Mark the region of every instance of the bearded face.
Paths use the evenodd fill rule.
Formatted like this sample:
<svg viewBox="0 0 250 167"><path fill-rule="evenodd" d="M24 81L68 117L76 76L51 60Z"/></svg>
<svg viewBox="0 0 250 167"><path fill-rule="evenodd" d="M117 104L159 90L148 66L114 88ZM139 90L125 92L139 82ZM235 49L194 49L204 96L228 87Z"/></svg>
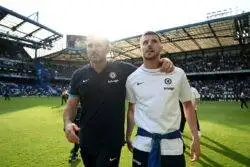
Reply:
<svg viewBox="0 0 250 167"><path fill-rule="evenodd" d="M151 34L149 35L145 35L141 37L140 44L142 55L144 59L149 60L155 59L160 57L160 53L162 49L162 46L158 36L157 36L153 34L151 36Z"/></svg>
<svg viewBox="0 0 250 167"><path fill-rule="evenodd" d="M107 40L106 39L91 37L89 37L87 41L87 51L88 57L91 62L98 62L106 60L106 57L109 51L109 44Z"/></svg>

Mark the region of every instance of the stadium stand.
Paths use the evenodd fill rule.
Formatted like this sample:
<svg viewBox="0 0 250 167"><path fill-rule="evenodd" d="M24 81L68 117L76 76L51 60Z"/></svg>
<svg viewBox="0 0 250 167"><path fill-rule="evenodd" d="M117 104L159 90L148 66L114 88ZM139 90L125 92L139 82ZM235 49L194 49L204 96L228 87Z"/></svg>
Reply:
<svg viewBox="0 0 250 167"><path fill-rule="evenodd" d="M37 49L45 48L49 48L53 47L52 43L62 37L62 35L51 29L27 17L21 15L4 7L0 6L0 77L1 81L0 88L0 96L7 92L12 96L44 95L50 95L59 94L51 85L49 82L53 75L53 69L52 71L46 67L37 59L37 55L35 54L35 59L32 59L29 54L25 51L24 47L33 48L37 54Z"/></svg>
<svg viewBox="0 0 250 167"><path fill-rule="evenodd" d="M157 32L164 44L163 45L164 50L163 57L168 57L173 61L175 65L181 67L187 74L192 86L196 87L200 94L202 99L209 100L236 100L243 89L247 97L250 98L250 89L249 85L250 81L250 54L249 33L250 13L244 13L239 15L231 16L189 25L163 30ZM87 63L86 49L80 50L71 50L71 48L66 48L60 51L41 57L32 59L24 49L24 47L28 47L36 49L52 47L52 43L61 37L60 34L42 25L5 8L0 7L1 12L0 23L6 27L0 27L0 97L7 90L11 96L43 96L60 95L63 89L68 86L73 71ZM140 55L139 42L140 35L123 39L111 43L112 50L109 59L127 61L139 66L143 63ZM28 23L36 25L36 28L27 32L15 33L21 25ZM51 32L49 36L42 38L35 37L37 31L42 29ZM14 25L7 23L9 14L22 20ZM15 36L19 33L19 37Z"/></svg>

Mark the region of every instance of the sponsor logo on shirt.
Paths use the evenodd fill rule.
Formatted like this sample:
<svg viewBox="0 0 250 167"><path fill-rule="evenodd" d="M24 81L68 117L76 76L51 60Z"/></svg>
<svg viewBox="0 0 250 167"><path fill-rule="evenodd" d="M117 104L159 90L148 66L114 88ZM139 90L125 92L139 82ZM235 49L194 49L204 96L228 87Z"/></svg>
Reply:
<svg viewBox="0 0 250 167"><path fill-rule="evenodd" d="M174 87L164 87L164 90L169 90L173 91L174 89Z"/></svg>
<svg viewBox="0 0 250 167"><path fill-rule="evenodd" d="M171 85L172 84L172 80L170 78L166 78L165 77L164 82L166 85ZM168 86L169 87L164 87L164 90L169 90L173 91L174 89L174 87Z"/></svg>
<svg viewBox="0 0 250 167"><path fill-rule="evenodd" d="M166 83L164 84L170 85L172 82L173 81L169 78L165 78L164 82Z"/></svg>
<svg viewBox="0 0 250 167"><path fill-rule="evenodd" d="M109 75L109 77L113 79L117 77L117 74L114 72L110 72Z"/></svg>
<svg viewBox="0 0 250 167"><path fill-rule="evenodd" d="M111 72L110 71L109 76L111 79L112 80L108 80L108 83L115 83L119 82L119 79L114 79L117 78L117 74L115 72Z"/></svg>
<svg viewBox="0 0 250 167"><path fill-rule="evenodd" d="M117 79L115 80L108 80L108 83L116 83L120 81Z"/></svg>

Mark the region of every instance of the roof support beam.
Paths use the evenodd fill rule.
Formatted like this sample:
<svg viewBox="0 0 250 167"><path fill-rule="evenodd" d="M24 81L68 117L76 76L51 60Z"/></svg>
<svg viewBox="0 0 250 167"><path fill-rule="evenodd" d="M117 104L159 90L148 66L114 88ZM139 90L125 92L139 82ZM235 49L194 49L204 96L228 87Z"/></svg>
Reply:
<svg viewBox="0 0 250 167"><path fill-rule="evenodd" d="M209 22L208 25L210 29L210 30L214 36L218 43L221 48L222 46L222 45L217 36L215 32L211 26L211 24Z"/></svg>
<svg viewBox="0 0 250 167"><path fill-rule="evenodd" d="M169 43L170 42L171 43L181 51L184 52L185 50L176 43L173 41L168 37L164 34L162 33L160 33L163 37L167 39Z"/></svg>
<svg viewBox="0 0 250 167"><path fill-rule="evenodd" d="M139 46L137 47L129 50L123 51L125 50L118 51L118 49L117 48L113 48L110 50L116 50L117 54L118 52L122 54L127 54L125 53L133 51L139 48ZM135 58L130 56L129 56L131 58ZM135 56L139 56L141 55L137 55Z"/></svg>
<svg viewBox="0 0 250 167"><path fill-rule="evenodd" d="M117 49L112 48L111 50L114 52L120 54L117 56L122 55L129 58L135 58L126 53L126 51L120 51Z"/></svg>
<svg viewBox="0 0 250 167"><path fill-rule="evenodd" d="M43 28L41 28L41 27L37 29L28 34L27 34L22 38L30 37L35 33Z"/></svg>
<svg viewBox="0 0 250 167"><path fill-rule="evenodd" d="M15 36L2 33L1 31L0 34L0 38L3 37L5 37L8 41L8 37L9 38L15 41L21 42L21 41L30 43L31 44L37 45L37 48L41 47L43 45L49 47L51 47L47 44L44 44L40 42L36 42L28 39L19 38Z"/></svg>
<svg viewBox="0 0 250 167"><path fill-rule="evenodd" d="M0 33L0 38L11 41L21 43L23 42L25 46L32 48L38 49L41 48L47 48L45 47L51 48L54 41L62 37L63 35L29 18L21 15L13 11L8 9L1 6L0 7L0 19L11 16L11 17L15 17L15 19L19 19L22 21L19 23L17 23L13 26L9 26L9 24L5 24L5 23L0 24L0 28L4 26L4 31ZM40 37L35 35L34 33L36 33L41 30L44 30L54 35L49 36L51 37L45 36L49 38L44 37L46 40L41 39ZM37 26L35 29L31 30L26 30L29 32L25 32L25 30L18 29L20 28L19 27L28 24L32 24L33 26ZM28 37L32 37L33 38L28 38ZM4 24L6 25L1 25Z"/></svg>
<svg viewBox="0 0 250 167"><path fill-rule="evenodd" d="M203 37L193 38L196 39L207 39L214 38L214 36L206 36L208 37ZM234 36L230 35L224 35L222 36L218 36L216 37L227 38L234 38ZM183 41L190 40L190 38L185 38L187 39L175 39L177 40L173 39L172 41L176 42L177 41Z"/></svg>
<svg viewBox="0 0 250 167"><path fill-rule="evenodd" d="M25 21L23 19L23 21L15 26L11 27L11 30L14 31L15 31L27 21Z"/></svg>
<svg viewBox="0 0 250 167"><path fill-rule="evenodd" d="M125 40L127 43L137 48L138 48L138 45L135 44L127 40Z"/></svg>
<svg viewBox="0 0 250 167"><path fill-rule="evenodd" d="M7 14L7 13L0 10L0 22Z"/></svg>
<svg viewBox="0 0 250 167"><path fill-rule="evenodd" d="M21 46L28 47L29 48L36 49L36 47L34 45L22 42L17 41L13 41L13 43L16 43L20 45ZM9 39L8 41L10 41Z"/></svg>
<svg viewBox="0 0 250 167"><path fill-rule="evenodd" d="M201 51L202 49L201 47L196 40L187 32L185 28L182 28L182 29L187 35L197 46Z"/></svg>
<svg viewBox="0 0 250 167"><path fill-rule="evenodd" d="M23 22L28 22L44 29L53 33L57 35L61 36L63 35L59 33L39 23L30 19L31 18L25 17L13 11L8 9L1 6L0 7L0 11L6 12L7 13L11 15L21 19L25 21Z"/></svg>

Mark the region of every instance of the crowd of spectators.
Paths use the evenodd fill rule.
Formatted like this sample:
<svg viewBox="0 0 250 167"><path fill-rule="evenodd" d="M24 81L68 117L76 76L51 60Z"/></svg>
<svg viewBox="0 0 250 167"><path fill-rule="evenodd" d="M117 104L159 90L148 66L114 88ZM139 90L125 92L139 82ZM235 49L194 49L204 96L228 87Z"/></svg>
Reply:
<svg viewBox="0 0 250 167"><path fill-rule="evenodd" d="M0 96L2 96L7 92L10 96L14 97L21 96L57 96L61 95L63 88L67 88L68 86L68 84L50 84L45 86L45 87L38 84L18 84L11 82L1 82L0 85Z"/></svg>
<svg viewBox="0 0 250 167"><path fill-rule="evenodd" d="M214 54L212 55L204 55L206 56L199 55L195 55L183 57L172 57L171 59L175 65L181 68L187 73L211 72L226 71L234 71L249 70L250 68L250 55L246 56L233 55L227 54L220 55L220 56ZM63 65L59 64L53 66L53 69L57 72L57 76L59 77L63 77L70 78L73 72L74 71L82 65L77 65L71 64ZM142 60L140 57L139 59L135 59L131 60L132 59L124 60L131 63L138 67L142 64Z"/></svg>
<svg viewBox="0 0 250 167"><path fill-rule="evenodd" d="M23 47L16 45L10 42L0 40L0 46L1 44L0 51L0 59L12 60L21 61L19 62L24 62L31 61L32 60L30 56L28 54L24 49Z"/></svg>
<svg viewBox="0 0 250 167"><path fill-rule="evenodd" d="M36 74L36 72L34 64L31 62L25 63L27 62L19 62L12 60L0 60L0 75L10 75L19 77L30 76L35 76Z"/></svg>
<svg viewBox="0 0 250 167"><path fill-rule="evenodd" d="M198 54L194 54L175 56L170 57L174 64L179 67L183 69L187 73L213 72L224 71L235 71L250 70L250 54L245 54L241 55L237 52L226 52L223 54L219 53L204 54L205 55ZM34 63L30 62L17 62L13 60L0 60L0 74L11 74L27 76L30 75L35 75L36 73L35 67ZM82 64L69 62L64 64L60 63L54 63L51 65L47 65L47 68L54 72L56 77L71 78L72 73L78 68L84 65L84 63ZM142 58L130 60L132 59L124 60L131 63L139 67L142 63Z"/></svg>
<svg viewBox="0 0 250 167"><path fill-rule="evenodd" d="M190 73L207 72L226 71L237 71L250 69L250 55L248 56L243 56L227 54L220 55L212 54L213 55L209 55L203 56L202 55L188 56L183 59L177 59L173 58L173 63L182 68L185 72Z"/></svg>
<svg viewBox="0 0 250 167"><path fill-rule="evenodd" d="M244 91L244 93L249 99L250 97L250 77L248 77L244 80L240 80L236 78L234 79L228 79L222 78L218 80L217 79L201 80L197 80L190 79L190 82L191 86L195 87L201 95L201 99L204 100L236 100L238 99L241 92L242 91ZM45 87L40 86L42 85L34 84L26 84L4 83L0 83L0 96L1 96L5 95L4 94L6 90L10 96L57 96L61 95L62 91L64 88L68 88L69 84L68 83L64 83L62 84L58 83L50 84Z"/></svg>
<svg viewBox="0 0 250 167"><path fill-rule="evenodd" d="M249 77L244 80L238 80L237 78L233 79L226 79L220 78L222 79L196 80L190 80L190 82L191 86L195 87L201 95L201 99L206 100L235 100L239 99L240 93L243 91L245 95L249 98L250 98L250 77Z"/></svg>
<svg viewBox="0 0 250 167"><path fill-rule="evenodd" d="M56 77L60 77L71 78L72 75L75 70L84 65L78 65L70 64L66 65L58 64L53 66L53 70L55 71Z"/></svg>
<svg viewBox="0 0 250 167"><path fill-rule="evenodd" d="M41 59L42 64L39 69L38 67L22 48L10 50L14 46L6 44L7 50L3 48L0 48L0 77L25 78L33 77L34 80L39 79L38 71L47 76L48 73L53 74L49 80L58 79L62 78L68 82L71 77L73 72L78 68L84 65L84 63L78 62L48 62L44 59ZM250 55L249 51L243 54L238 51L240 50L231 50L233 51L202 53L191 53L169 56L175 65L182 68L188 75L192 73L227 71L227 72L234 71L238 71L250 70ZM249 77L243 80L236 77L235 78L205 79L198 78L190 80L192 86L196 87L200 94L202 99L211 100L219 100L226 99L233 100L237 99L242 90L249 99L250 95L250 91L249 87L250 79ZM38 96L43 96L60 95L63 89L68 86L69 83L60 84L60 82L52 84L51 82L46 82L46 85L35 81L31 84L23 83L15 84L15 82L6 83L0 82L0 96L4 94L7 91L10 96L29 96L33 95ZM139 67L142 63L141 57L136 59L128 59L124 61L127 61Z"/></svg>
<svg viewBox="0 0 250 167"><path fill-rule="evenodd" d="M0 40L1 47L0 48L0 75L9 75L17 77L22 77L35 76L36 74L35 66L34 65L33 61L29 55L27 53L21 46L15 45L13 43L5 42L7 41L4 42Z"/></svg>
<svg viewBox="0 0 250 167"><path fill-rule="evenodd" d="M198 54L180 55L170 56L170 58L176 66L180 67L181 68L187 73L211 72L224 71L232 71L249 70L250 68L250 54L245 54L241 55L237 52L226 52L222 54L220 53L213 53L207 54L201 55L203 54ZM132 59L125 60L128 62L132 63L136 66L140 66L142 63L142 59L140 58L141 59L136 59L130 60Z"/></svg>

